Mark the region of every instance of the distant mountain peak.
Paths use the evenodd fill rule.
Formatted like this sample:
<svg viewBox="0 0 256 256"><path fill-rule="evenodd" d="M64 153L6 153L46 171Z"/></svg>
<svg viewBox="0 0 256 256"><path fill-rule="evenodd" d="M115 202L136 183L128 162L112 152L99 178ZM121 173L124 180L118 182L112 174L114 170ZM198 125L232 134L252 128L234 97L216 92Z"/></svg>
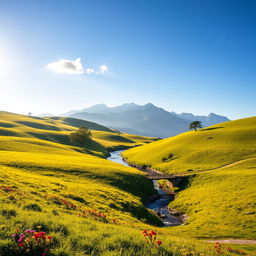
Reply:
<svg viewBox="0 0 256 256"><path fill-rule="evenodd" d="M225 122L230 120L226 117L211 113L207 116L197 116L190 113L184 113L178 114L174 112L169 112L162 108L156 106L150 102L144 105L138 105L132 102L113 107L109 107L104 104L99 104L80 110L70 116L79 118L101 124L105 126L125 132L148 136L159 137L169 137L189 130L189 124L193 121L201 121L204 128L205 127L215 124Z"/></svg>

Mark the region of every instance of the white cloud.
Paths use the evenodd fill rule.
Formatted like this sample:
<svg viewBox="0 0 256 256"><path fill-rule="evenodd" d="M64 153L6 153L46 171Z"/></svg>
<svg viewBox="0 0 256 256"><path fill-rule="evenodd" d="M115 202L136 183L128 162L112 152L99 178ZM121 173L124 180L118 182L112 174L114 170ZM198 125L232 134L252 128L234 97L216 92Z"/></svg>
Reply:
<svg viewBox="0 0 256 256"><path fill-rule="evenodd" d="M99 70L101 71L98 71L102 74L107 71L108 71L108 69L107 65L103 65L101 66L100 66Z"/></svg>
<svg viewBox="0 0 256 256"><path fill-rule="evenodd" d="M80 74L84 73L82 63L81 65L81 60L82 59L78 58L74 61L62 59L56 62L50 63L46 66L46 68L54 72L62 74Z"/></svg>
<svg viewBox="0 0 256 256"><path fill-rule="evenodd" d="M87 74L91 74L95 72L94 69L88 68L87 68L85 72Z"/></svg>
<svg viewBox="0 0 256 256"><path fill-rule="evenodd" d="M108 69L107 65L103 65L99 67L98 71L93 70L95 69L90 68L84 69L82 64L81 62L81 58L78 58L73 61L71 60L62 59L52 63L50 63L45 67L48 69L54 72L61 74L102 74L109 70Z"/></svg>

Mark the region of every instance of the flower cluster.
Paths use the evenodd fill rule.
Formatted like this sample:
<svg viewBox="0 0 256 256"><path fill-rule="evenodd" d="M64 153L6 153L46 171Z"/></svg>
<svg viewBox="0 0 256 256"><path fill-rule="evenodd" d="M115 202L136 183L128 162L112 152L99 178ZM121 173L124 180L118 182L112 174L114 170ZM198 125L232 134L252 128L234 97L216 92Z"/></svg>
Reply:
<svg viewBox="0 0 256 256"><path fill-rule="evenodd" d="M112 221L114 224L118 224L118 223L117 219L112 219Z"/></svg>
<svg viewBox="0 0 256 256"><path fill-rule="evenodd" d="M12 187L8 186L0 186L0 190L1 190L8 193L9 192L14 192L15 191Z"/></svg>
<svg viewBox="0 0 256 256"><path fill-rule="evenodd" d="M80 217L90 217L96 220L106 223L108 223L107 216L106 214L99 212L96 211L98 210L93 210L87 209L89 210L84 210L80 209L80 212L82 212L77 215Z"/></svg>
<svg viewBox="0 0 256 256"><path fill-rule="evenodd" d="M142 233L146 240L147 244L148 244L154 247L158 248L162 243L162 241L161 240L157 240L157 233L153 230L150 231L144 230L143 229Z"/></svg>
<svg viewBox="0 0 256 256"><path fill-rule="evenodd" d="M58 204L62 204L66 206L67 209L73 210L77 208L77 206L73 203L63 198L59 197L55 195L49 196L47 195L44 197L53 201Z"/></svg>
<svg viewBox="0 0 256 256"><path fill-rule="evenodd" d="M218 255L222 253L222 248L220 243L218 242L217 241L214 245L214 250L216 255Z"/></svg>
<svg viewBox="0 0 256 256"><path fill-rule="evenodd" d="M49 200L53 201L56 204L63 205L61 204L65 205L67 209L71 210L75 210L79 212L78 215L79 217L83 217L87 218L89 217L102 222L107 223L111 222L107 219L107 215L105 213L99 212L96 210L88 209L84 209L80 206L78 206L71 202L61 197L54 195L45 195L44 197ZM115 224L117 224L117 220L116 219L112 219L112 223Z"/></svg>
<svg viewBox="0 0 256 256"><path fill-rule="evenodd" d="M28 229L21 233L19 229L17 229L15 233L11 235L13 238L18 248L19 252L21 252L23 256L24 255L31 255L46 256L48 253L52 244L52 236L48 235L47 234L46 232L33 230L34 229Z"/></svg>

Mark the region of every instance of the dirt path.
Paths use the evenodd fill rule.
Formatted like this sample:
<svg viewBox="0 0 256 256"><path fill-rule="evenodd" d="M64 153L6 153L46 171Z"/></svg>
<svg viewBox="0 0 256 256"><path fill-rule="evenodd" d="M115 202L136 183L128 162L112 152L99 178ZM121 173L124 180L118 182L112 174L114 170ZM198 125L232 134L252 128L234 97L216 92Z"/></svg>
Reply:
<svg viewBox="0 0 256 256"><path fill-rule="evenodd" d="M230 167L234 166L243 162L245 162L252 159L256 159L256 156L252 156L254 157L250 157L243 159L230 163L226 164L222 166L210 169L202 170L193 172L192 174L195 174L207 172L218 170L224 169ZM177 176L185 176L190 175L186 172L181 173L177 174Z"/></svg>
<svg viewBox="0 0 256 256"><path fill-rule="evenodd" d="M221 244L248 244L253 245L255 244L256 246L256 240L252 240L240 239L226 239L222 240L204 240L204 242L212 243L216 243L217 242Z"/></svg>
<svg viewBox="0 0 256 256"><path fill-rule="evenodd" d="M205 172L209 171L222 169L234 166L238 164L246 161L249 160L256 158L255 156L251 157L250 157L240 160L227 164L226 164L222 166L206 170L202 171L204 170L200 171L200 172L204 172L205 171Z"/></svg>

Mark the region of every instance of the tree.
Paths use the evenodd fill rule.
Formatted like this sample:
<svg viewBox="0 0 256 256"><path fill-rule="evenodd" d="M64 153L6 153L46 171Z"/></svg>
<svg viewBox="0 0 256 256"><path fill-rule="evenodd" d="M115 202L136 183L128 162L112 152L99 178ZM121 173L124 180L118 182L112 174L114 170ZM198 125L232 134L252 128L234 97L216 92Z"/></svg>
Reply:
<svg viewBox="0 0 256 256"><path fill-rule="evenodd" d="M92 134L91 133L89 129L85 127L80 127L77 132L72 132L69 137L70 137L71 142L75 144L79 144L80 147L84 147L87 142L91 141Z"/></svg>
<svg viewBox="0 0 256 256"><path fill-rule="evenodd" d="M196 129L194 130L197 131L197 128L202 128L202 125L200 121L192 121L194 122L190 123L190 130L192 129Z"/></svg>
<svg viewBox="0 0 256 256"><path fill-rule="evenodd" d="M28 116L32 116L32 113L30 112L28 112Z"/></svg>

